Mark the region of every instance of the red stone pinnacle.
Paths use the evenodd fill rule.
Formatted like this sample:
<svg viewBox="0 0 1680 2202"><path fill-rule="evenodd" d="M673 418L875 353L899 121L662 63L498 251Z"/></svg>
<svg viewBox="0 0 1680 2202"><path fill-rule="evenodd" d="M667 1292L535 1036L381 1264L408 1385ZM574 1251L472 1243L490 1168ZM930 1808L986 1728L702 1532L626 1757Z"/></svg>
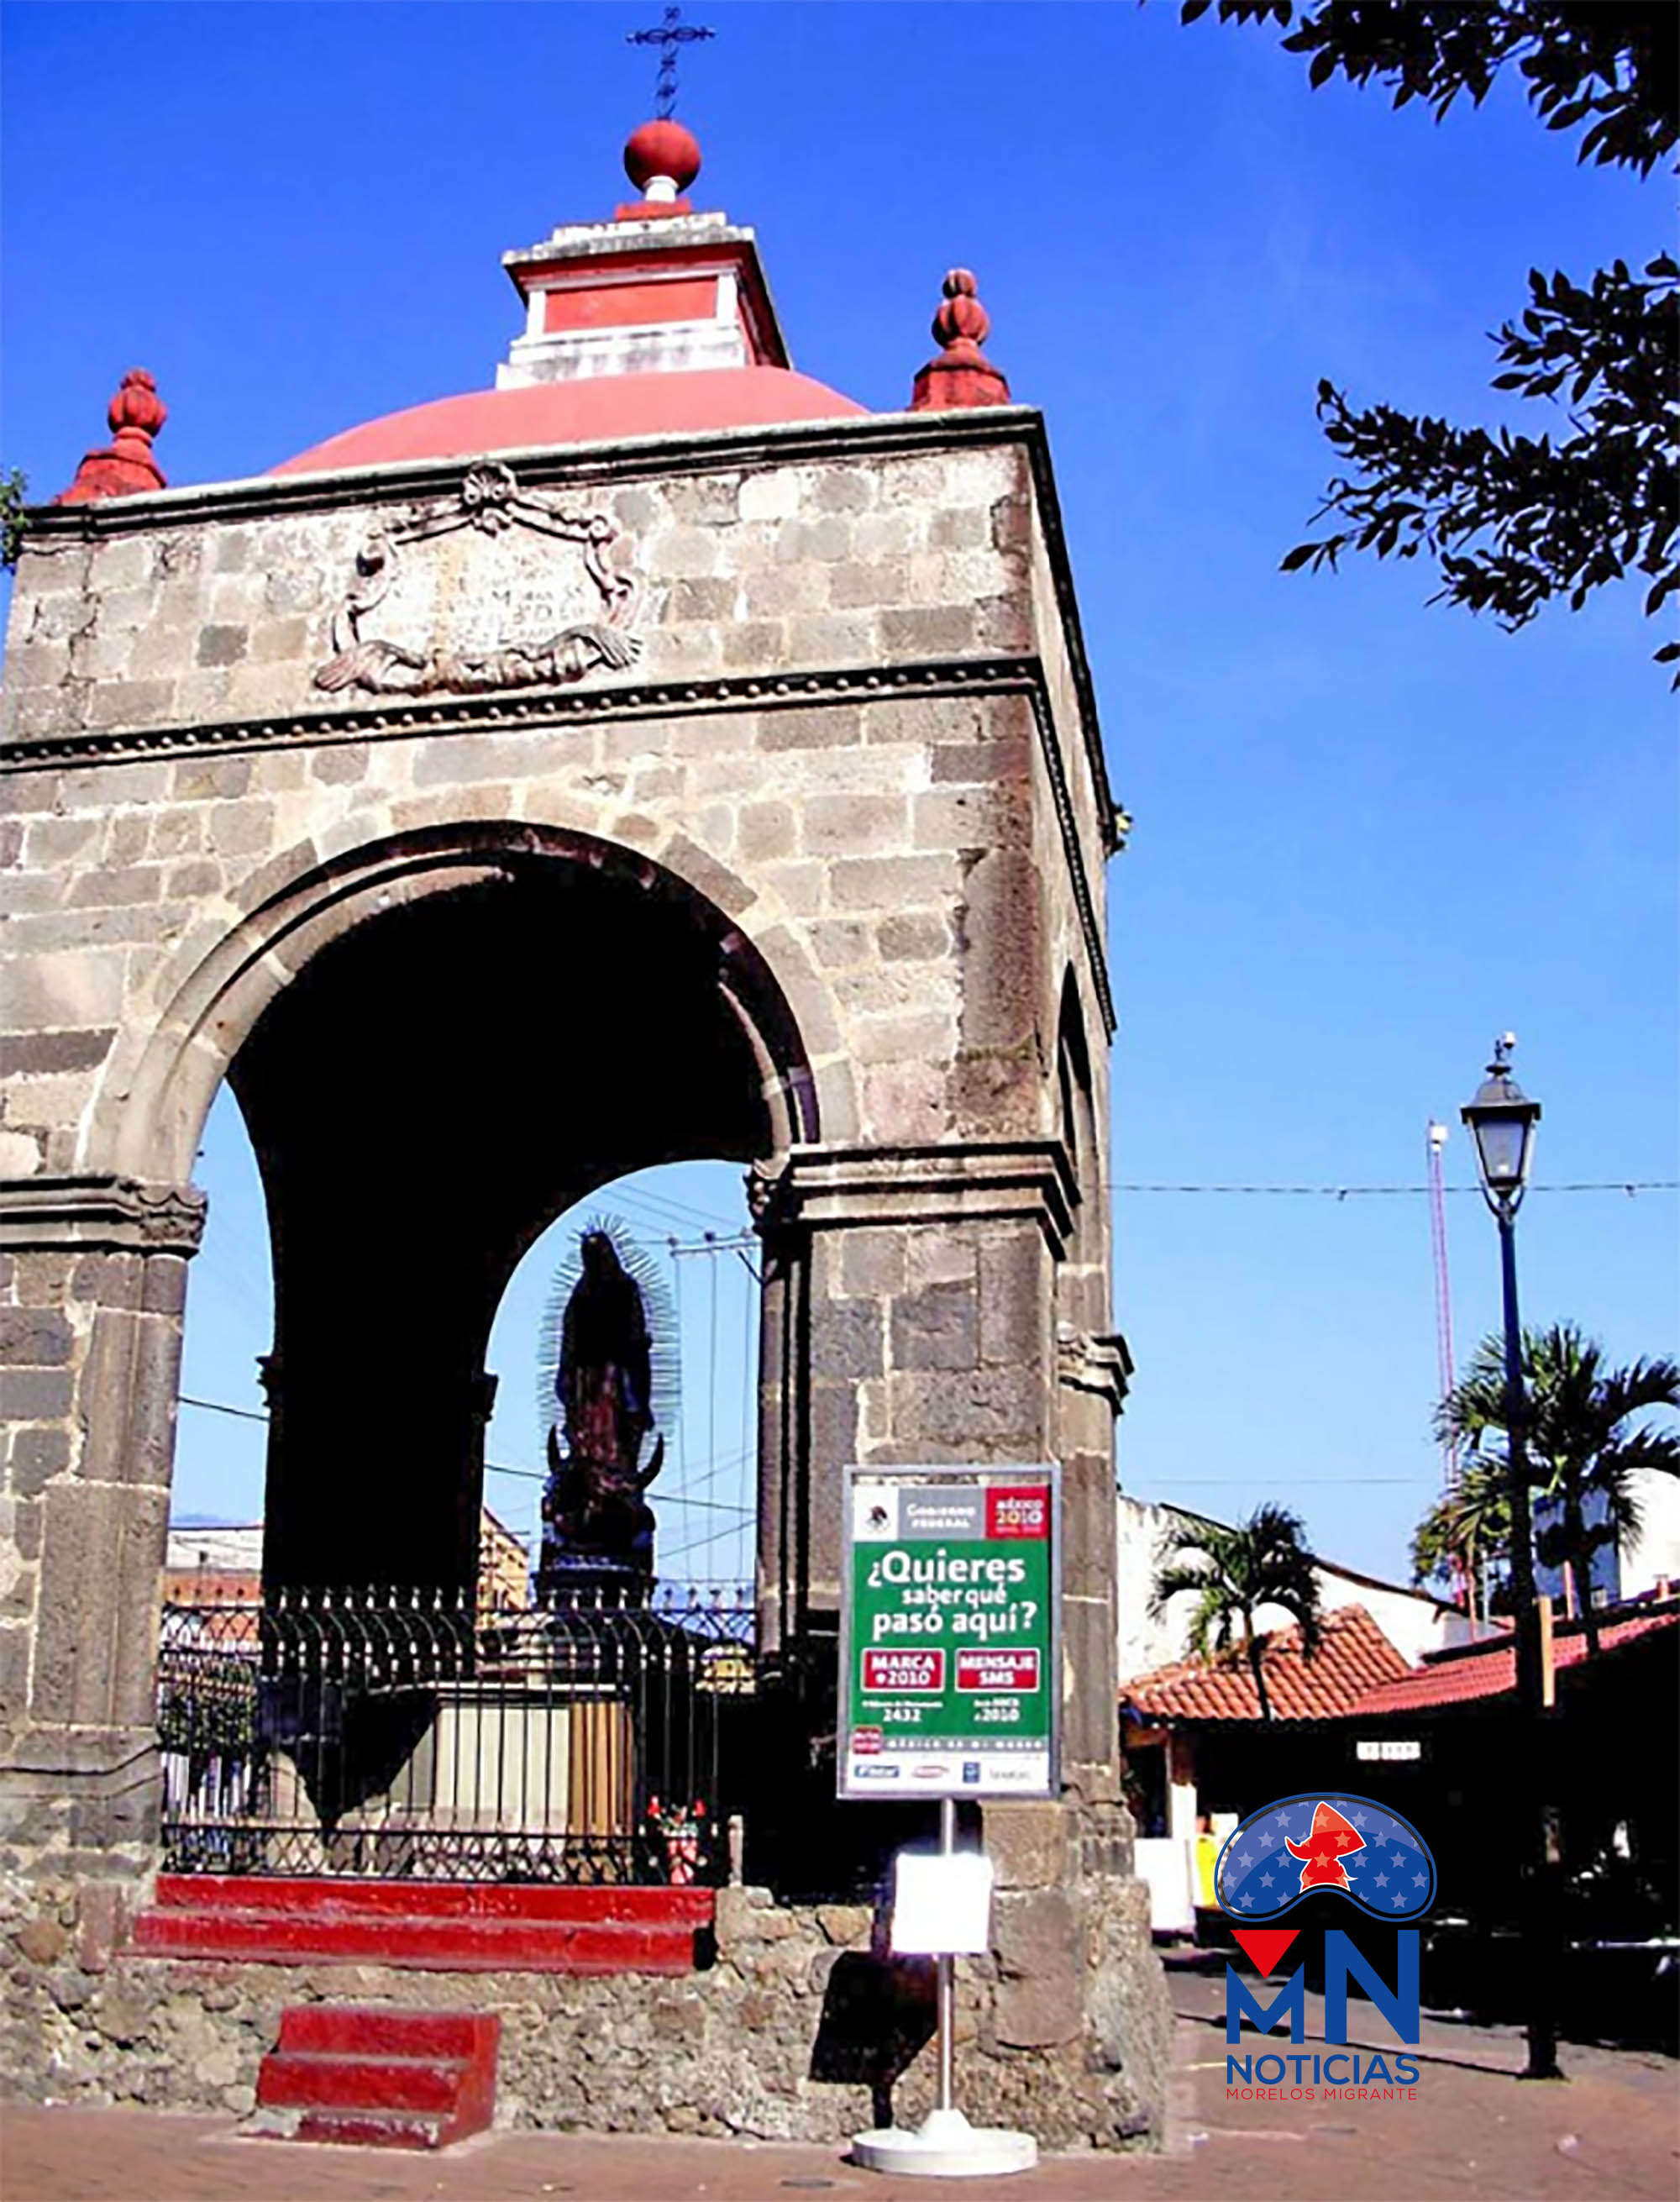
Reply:
<svg viewBox="0 0 1680 2202"><path fill-rule="evenodd" d="M1009 385L979 349L990 330L990 318L978 298L975 277L966 269L951 270L943 281L943 299L932 321L932 333L943 347L939 356L925 364L915 377L910 409L944 409L1010 403Z"/></svg>
<svg viewBox="0 0 1680 2202"><path fill-rule="evenodd" d="M54 502L62 505L162 489L167 483L153 456L152 442L167 421L167 410L157 396L154 379L149 372L137 368L127 372L107 412L114 439L109 446L90 451L83 457L72 484Z"/></svg>

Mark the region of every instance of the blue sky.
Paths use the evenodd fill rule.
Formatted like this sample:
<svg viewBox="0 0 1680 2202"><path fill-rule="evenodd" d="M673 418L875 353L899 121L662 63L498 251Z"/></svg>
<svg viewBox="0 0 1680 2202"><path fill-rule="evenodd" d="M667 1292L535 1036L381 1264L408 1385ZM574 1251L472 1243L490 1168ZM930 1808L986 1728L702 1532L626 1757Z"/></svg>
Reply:
<svg viewBox="0 0 1680 2202"><path fill-rule="evenodd" d="M1338 85L1314 93L1270 32L1178 22L1174 7L714 5L718 40L685 62L680 110L707 152L696 199L756 227L797 365L875 409L904 403L947 266L973 267L994 322L990 356L1048 420L1117 792L1137 822L1109 881L1117 1001L1115 1183L1421 1185L1427 1117L1450 1120L1449 1179L1473 1175L1456 1116L1501 1028L1518 1032L1518 1073L1544 1105L1536 1188L1519 1231L1525 1313L1581 1321L1620 1358L1677 1347L1676 1196L1548 1192L1544 1183L1679 1176L1676 767L1672 706L1632 588L1513 636L1427 602L1426 574L1355 562L1339 576L1280 576L1330 467L1312 412L1316 380L1460 420L1496 418L1487 332L1523 303L1525 270L1646 256L1668 242L1669 188L1575 165L1573 143L1539 130L1509 86L1445 122ZM174 482L250 474L359 420L490 380L519 318L497 256L624 197L618 148L650 108L652 67L622 36L660 9L594 6L84 7L60 0L3 15L3 458L49 494L68 481L123 368L150 366L172 411L158 456ZM1419 1196L1296 1197L1119 1192L1116 1308L1139 1367L1119 1447L1125 1487L1231 1513L1267 1498L1295 1504L1321 1551L1392 1575L1438 1472L1427 1432L1436 1366L1428 1216ZM246 1155L223 1107L200 1166L214 1204L190 1310L188 1390L250 1404L250 1357L266 1345L266 1248ZM504 1394L491 1457L537 1465L530 1365L552 1245L531 1257L496 1336ZM233 1512L254 1504L261 1431L195 1411L185 1415L179 1504ZM1498 1318L1496 1244L1478 1198L1449 1199L1455 1322L1462 1351ZM720 1171L673 1186L661 1236L738 1220L732 1181Z"/></svg>

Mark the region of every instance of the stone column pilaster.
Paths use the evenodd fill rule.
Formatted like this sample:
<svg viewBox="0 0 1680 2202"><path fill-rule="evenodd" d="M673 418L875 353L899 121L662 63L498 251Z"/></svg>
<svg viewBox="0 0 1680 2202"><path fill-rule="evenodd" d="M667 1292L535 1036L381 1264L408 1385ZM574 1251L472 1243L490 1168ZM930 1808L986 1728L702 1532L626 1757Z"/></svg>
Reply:
<svg viewBox="0 0 1680 2202"><path fill-rule="evenodd" d="M760 1565L761 1601L772 1614L831 1624L840 1602L842 1476L847 1463L1031 1463L1054 1457L1054 1270L1070 1225L1066 1158L1058 1141L1015 1139L862 1148L796 1148L758 1207L767 1254L766 1345Z"/></svg>
<svg viewBox="0 0 1680 2202"><path fill-rule="evenodd" d="M203 1233L204 1197L191 1186L152 1186L122 1177L86 1175L0 1183L0 1415L6 1425L0 1537L0 1853L21 1867L86 1855L104 1871L123 1858L143 1869L156 1829L158 1769L155 1742L155 1663L188 1260Z"/></svg>

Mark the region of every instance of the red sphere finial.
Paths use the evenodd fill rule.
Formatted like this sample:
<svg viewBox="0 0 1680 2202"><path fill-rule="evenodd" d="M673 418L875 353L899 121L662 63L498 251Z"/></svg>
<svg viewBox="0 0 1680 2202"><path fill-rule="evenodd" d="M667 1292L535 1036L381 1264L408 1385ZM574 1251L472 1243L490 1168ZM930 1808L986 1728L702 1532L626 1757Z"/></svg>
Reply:
<svg viewBox="0 0 1680 2202"><path fill-rule="evenodd" d="M157 396L153 376L144 369L129 369L107 410L113 440L109 446L86 453L73 482L55 502L74 503L162 489L167 484L151 450L153 439L167 419L167 409Z"/></svg>
<svg viewBox="0 0 1680 2202"><path fill-rule="evenodd" d="M976 279L969 270L958 268L947 273L943 286L943 297L931 323L932 333L943 349L919 371L914 382L910 409L938 409L1010 403L1007 381L985 357L980 347L990 332L990 317L978 298Z"/></svg>
<svg viewBox="0 0 1680 2202"><path fill-rule="evenodd" d="M624 150L624 166L631 182L650 199L673 200L694 181L702 166L701 149L696 138L685 127L668 117L645 122L631 133Z"/></svg>

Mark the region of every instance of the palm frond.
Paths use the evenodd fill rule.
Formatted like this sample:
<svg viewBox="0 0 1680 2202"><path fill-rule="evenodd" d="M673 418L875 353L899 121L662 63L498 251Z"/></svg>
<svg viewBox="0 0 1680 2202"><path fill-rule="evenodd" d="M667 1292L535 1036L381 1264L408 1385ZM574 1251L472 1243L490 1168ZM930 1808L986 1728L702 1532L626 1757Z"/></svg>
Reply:
<svg viewBox="0 0 1680 2202"><path fill-rule="evenodd" d="M1148 1610L1151 1618L1160 1619L1172 1598L1190 1593L1204 1593L1208 1587L1208 1572L1206 1565L1199 1566L1187 1563L1160 1565L1155 1575L1148 1603Z"/></svg>
<svg viewBox="0 0 1680 2202"><path fill-rule="evenodd" d="M1641 1511L1636 1479L1642 1470L1680 1477L1680 1434L1650 1427L1642 1416L1680 1410L1680 1363L1663 1357L1641 1360L1619 1369L1608 1365L1603 1346L1571 1322L1524 1332L1524 1448L1530 1483L1558 1503L1559 1513L1541 1532L1540 1555L1547 1564L1583 1565L1606 1544L1620 1547L1638 1534ZM1508 1435L1502 1340L1495 1334L1483 1339L1460 1380L1436 1411L1436 1435L1458 1443L1464 1468L1459 1487L1435 1504L1419 1524L1412 1546L1415 1579L1449 1575L1454 1559L1473 1569L1477 1558L1506 1557L1509 1551Z"/></svg>

